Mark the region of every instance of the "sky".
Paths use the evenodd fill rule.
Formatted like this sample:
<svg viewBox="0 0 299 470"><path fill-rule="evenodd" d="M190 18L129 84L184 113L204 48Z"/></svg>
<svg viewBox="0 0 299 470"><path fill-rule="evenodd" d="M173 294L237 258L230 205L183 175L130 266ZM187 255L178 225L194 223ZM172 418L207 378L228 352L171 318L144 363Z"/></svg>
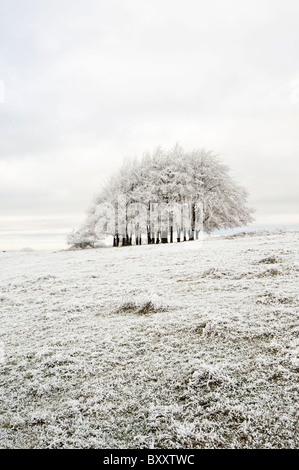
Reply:
<svg viewBox="0 0 299 470"><path fill-rule="evenodd" d="M299 197L298 173L299 167L299 0L150 0L50 0L0 0L0 249L58 249L66 247L66 234L83 222L87 211L106 178L117 170L127 156L140 156L160 145L167 149L178 143L186 149L203 148L215 151L231 168L233 177L250 191L249 205L256 209L256 225L290 226L299 225L298 201Z"/></svg>

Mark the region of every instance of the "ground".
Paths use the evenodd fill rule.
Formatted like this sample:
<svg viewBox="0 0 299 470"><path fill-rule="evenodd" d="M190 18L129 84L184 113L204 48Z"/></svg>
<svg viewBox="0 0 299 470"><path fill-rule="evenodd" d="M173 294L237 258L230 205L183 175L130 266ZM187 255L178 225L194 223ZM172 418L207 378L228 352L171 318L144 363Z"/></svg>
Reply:
<svg viewBox="0 0 299 470"><path fill-rule="evenodd" d="M0 307L2 358L0 365L0 448L298 448L298 312L298 256L299 232L284 232L227 237L208 237L200 242L101 249L80 251L0 253Z"/></svg>

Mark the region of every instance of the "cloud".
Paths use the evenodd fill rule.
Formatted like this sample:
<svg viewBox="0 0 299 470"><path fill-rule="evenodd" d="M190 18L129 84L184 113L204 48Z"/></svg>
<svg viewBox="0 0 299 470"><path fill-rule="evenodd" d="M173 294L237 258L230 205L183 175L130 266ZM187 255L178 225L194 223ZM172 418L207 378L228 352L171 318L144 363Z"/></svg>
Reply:
<svg viewBox="0 0 299 470"><path fill-rule="evenodd" d="M5 86L3 80L0 80L0 104L3 103L4 103L5 99Z"/></svg>
<svg viewBox="0 0 299 470"><path fill-rule="evenodd" d="M213 149L230 165L236 178L250 190L252 202L266 214L275 211L277 196L281 202L280 213L294 213L294 202L298 196L297 182L298 162L298 74L297 57L299 46L298 26L299 8L296 0L257 1L243 2L238 0L180 1L94 0L53 0L47 3L37 0L12 0L0 6L0 80L0 217L5 215L34 217L38 215L76 213L79 222L105 177L115 171L127 155L140 155L158 145L169 147L178 141L187 148L204 147Z"/></svg>
<svg viewBox="0 0 299 470"><path fill-rule="evenodd" d="M291 102L295 104L299 103L299 78L298 78L291 80Z"/></svg>

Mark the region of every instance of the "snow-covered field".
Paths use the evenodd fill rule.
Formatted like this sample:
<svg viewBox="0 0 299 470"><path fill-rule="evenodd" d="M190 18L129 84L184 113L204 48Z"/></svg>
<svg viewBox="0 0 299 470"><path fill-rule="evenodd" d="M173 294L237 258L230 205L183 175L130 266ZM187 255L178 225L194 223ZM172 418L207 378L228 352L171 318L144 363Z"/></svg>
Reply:
<svg viewBox="0 0 299 470"><path fill-rule="evenodd" d="M168 245L143 246L77 251L22 253L0 253L0 317L1 321L0 350L0 448L222 448L298 448L298 322L299 232L286 232L240 237L208 238L202 241Z"/></svg>

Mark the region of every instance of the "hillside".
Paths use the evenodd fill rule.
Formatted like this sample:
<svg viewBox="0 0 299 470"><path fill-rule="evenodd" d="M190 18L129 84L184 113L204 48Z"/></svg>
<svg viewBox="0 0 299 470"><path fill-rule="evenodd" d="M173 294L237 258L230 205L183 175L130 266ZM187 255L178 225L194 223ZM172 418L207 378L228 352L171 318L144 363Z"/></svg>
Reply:
<svg viewBox="0 0 299 470"><path fill-rule="evenodd" d="M5 448L143 448L298 448L298 324L299 232L287 232L228 238L208 238L200 242L101 249L80 251L0 253L0 319L2 327L0 334L5 358L0 365L0 447Z"/></svg>

